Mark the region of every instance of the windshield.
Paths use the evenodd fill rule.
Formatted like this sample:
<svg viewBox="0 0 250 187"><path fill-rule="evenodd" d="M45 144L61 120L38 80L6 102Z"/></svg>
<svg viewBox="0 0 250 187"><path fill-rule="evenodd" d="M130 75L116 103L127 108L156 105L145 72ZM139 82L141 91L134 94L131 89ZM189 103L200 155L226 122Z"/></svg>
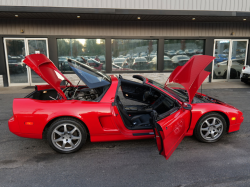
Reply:
<svg viewBox="0 0 250 187"><path fill-rule="evenodd" d="M187 94L181 92L176 90L169 87L165 87L165 86L157 82L150 79L148 79L150 83L164 90L165 90L171 95L177 99L183 102L188 102L188 98Z"/></svg>

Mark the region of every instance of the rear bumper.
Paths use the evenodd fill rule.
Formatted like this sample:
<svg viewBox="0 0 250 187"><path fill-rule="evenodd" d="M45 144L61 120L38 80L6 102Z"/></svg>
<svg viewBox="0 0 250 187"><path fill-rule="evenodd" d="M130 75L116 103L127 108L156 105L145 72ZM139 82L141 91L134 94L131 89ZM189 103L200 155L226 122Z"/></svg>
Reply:
<svg viewBox="0 0 250 187"><path fill-rule="evenodd" d="M17 120L16 120L14 116L13 116L9 119L8 124L9 130L14 134L21 137L28 138L42 139L42 134L29 133L25 133L21 132L21 129L19 125Z"/></svg>
<svg viewBox="0 0 250 187"><path fill-rule="evenodd" d="M20 130L19 123L18 125L17 119L16 121L14 116L13 116L9 119L8 124L9 130L13 133L17 135L21 133Z"/></svg>

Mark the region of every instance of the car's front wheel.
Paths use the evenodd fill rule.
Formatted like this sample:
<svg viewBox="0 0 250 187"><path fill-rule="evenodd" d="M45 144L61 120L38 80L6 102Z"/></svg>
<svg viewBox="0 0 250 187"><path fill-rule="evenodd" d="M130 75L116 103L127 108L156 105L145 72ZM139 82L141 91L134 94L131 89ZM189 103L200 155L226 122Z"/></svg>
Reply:
<svg viewBox="0 0 250 187"><path fill-rule="evenodd" d="M60 153L70 153L78 151L85 143L87 138L87 132L85 127L77 120L70 118L60 118L52 123L47 132L47 139L49 143L50 146L56 151Z"/></svg>
<svg viewBox="0 0 250 187"><path fill-rule="evenodd" d="M226 121L225 120L223 116L217 113L213 112L214 113L209 113L204 115L198 122L194 130L194 136L199 140L202 142L205 142L210 143L215 142L222 138L226 131L227 127Z"/></svg>

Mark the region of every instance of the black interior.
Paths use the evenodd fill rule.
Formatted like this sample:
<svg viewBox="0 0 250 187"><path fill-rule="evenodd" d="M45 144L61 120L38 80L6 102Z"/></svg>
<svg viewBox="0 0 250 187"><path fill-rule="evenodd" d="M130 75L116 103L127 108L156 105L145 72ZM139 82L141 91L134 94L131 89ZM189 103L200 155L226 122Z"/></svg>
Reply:
<svg viewBox="0 0 250 187"><path fill-rule="evenodd" d="M124 105L117 94L116 99L116 103L120 113L125 125L129 129L145 129L152 128L151 115L150 115L153 110L160 116L165 117L167 116L164 114L170 115L169 111L173 111L171 113L179 107L179 104L173 99L156 89L147 85L131 81L123 79L121 79L121 84L122 94L124 98L122 101L125 103L127 99L132 100L138 102L134 105Z"/></svg>
<svg viewBox="0 0 250 187"><path fill-rule="evenodd" d="M129 99L145 103L145 101L143 101L143 99L142 95L146 92L148 88L145 86L139 83L134 82L126 80L125 80L121 82L121 87L123 94L123 96L127 99Z"/></svg>
<svg viewBox="0 0 250 187"><path fill-rule="evenodd" d="M120 100L119 96L116 96L116 102L120 113L124 122L129 129L137 129L152 128L152 127L149 121L151 117L150 116L150 112L152 112L152 110L149 111L149 110L143 114L133 115L129 114L125 108Z"/></svg>

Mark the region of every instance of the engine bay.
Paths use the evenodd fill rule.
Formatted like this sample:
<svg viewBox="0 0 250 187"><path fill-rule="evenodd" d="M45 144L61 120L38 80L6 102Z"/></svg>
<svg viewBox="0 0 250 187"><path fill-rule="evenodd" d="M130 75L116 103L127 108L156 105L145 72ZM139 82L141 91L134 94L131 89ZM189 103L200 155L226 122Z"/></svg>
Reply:
<svg viewBox="0 0 250 187"><path fill-rule="evenodd" d="M64 92L67 98L67 99L71 100L75 100L90 101L96 100L102 93L101 89L99 88L94 89L86 88L82 88L76 87L78 88L72 87L67 87Z"/></svg>
<svg viewBox="0 0 250 187"><path fill-rule="evenodd" d="M61 90L63 91L68 101L69 100L73 100L90 101L97 101L102 97L109 87L109 86L91 89L85 86L81 86L73 87L70 86L65 88ZM60 100L61 98L61 96L59 95L55 89L47 89L45 90L37 90L26 96L25 98L30 98L40 100Z"/></svg>

